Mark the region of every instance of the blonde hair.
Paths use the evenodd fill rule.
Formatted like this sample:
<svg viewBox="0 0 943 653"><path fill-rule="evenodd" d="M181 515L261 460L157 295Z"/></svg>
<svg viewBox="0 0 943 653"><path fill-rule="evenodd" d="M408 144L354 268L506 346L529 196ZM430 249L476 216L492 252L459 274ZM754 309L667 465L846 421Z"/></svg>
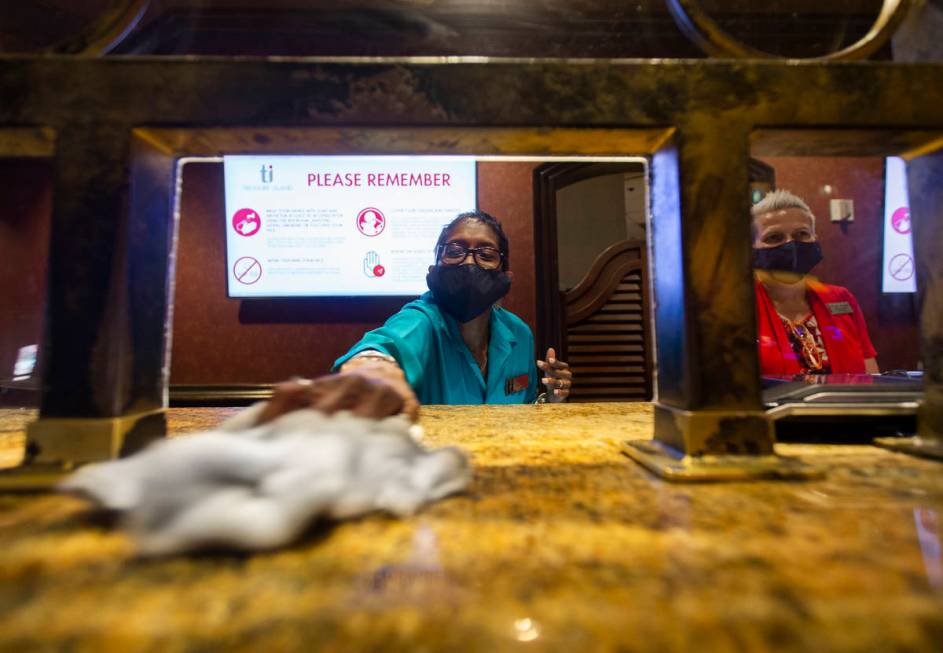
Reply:
<svg viewBox="0 0 943 653"><path fill-rule="evenodd" d="M799 209L808 214L812 222L813 230L815 226L815 217L812 213L808 205L798 196L786 190L773 190L766 194L763 199L752 206L751 211L751 216L754 219L764 214L776 211L790 209Z"/></svg>

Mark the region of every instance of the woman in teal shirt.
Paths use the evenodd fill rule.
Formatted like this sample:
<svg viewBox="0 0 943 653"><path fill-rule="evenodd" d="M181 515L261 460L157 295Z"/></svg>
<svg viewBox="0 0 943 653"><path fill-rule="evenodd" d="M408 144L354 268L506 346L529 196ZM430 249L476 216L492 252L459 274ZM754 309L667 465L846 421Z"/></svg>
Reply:
<svg viewBox="0 0 943 653"><path fill-rule="evenodd" d="M541 381L546 388L548 401L562 401L568 396L572 376L567 364L556 359L553 348L548 350L546 361L534 361L534 339L529 327L517 316L495 304L509 291L513 274L508 269L508 240L499 222L488 213L477 211L459 215L443 229L436 246L436 264L430 267L427 279L430 291L404 307L379 328L369 332L334 364L334 370L343 372L376 370L380 366L396 367L392 375L402 374L421 404L505 404L534 402L538 394L537 366L545 373Z"/></svg>

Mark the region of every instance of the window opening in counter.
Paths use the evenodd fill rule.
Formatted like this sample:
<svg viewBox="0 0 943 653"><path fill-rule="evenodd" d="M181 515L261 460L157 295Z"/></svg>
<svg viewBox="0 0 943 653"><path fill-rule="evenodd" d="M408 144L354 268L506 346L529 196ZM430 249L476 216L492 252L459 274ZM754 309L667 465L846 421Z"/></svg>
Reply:
<svg viewBox="0 0 943 653"><path fill-rule="evenodd" d="M577 375L570 400L644 400L651 397L652 344L645 268L648 179L647 159L642 156L555 156L475 155L454 158L473 162L473 191L468 210L481 209L499 218L510 240L510 268L516 276L503 306L521 318L535 334L537 353L553 345L562 359L568 355ZM233 260L227 260L226 245L238 207L226 205L223 157L192 157L179 169L179 220L171 364L171 401L176 404L189 401L230 403L257 399L275 382L291 376L321 374L366 331L379 325L420 292L409 295L277 297L243 299L226 292ZM387 220L376 236L358 232L354 208L338 213L349 242L336 244L358 262L374 250L386 276L394 273L384 237L393 233L395 220L408 215L406 204L391 212L371 201ZM628 278L604 290L604 302L598 306L561 299L560 266L576 280L569 289L585 290L611 281L598 276L601 258L613 256L613 248ZM597 227L607 218L587 209L600 203L592 182L601 172L607 193L601 206L611 209L622 230L618 233ZM441 219L429 244L415 238L422 252L414 257L424 277L433 257L434 240L451 215ZM250 169L260 186L286 181L282 170L264 171L279 177L262 182L262 167L253 163ZM595 237L589 249L572 236L573 229ZM264 209L259 209L262 224L247 230L266 238ZM265 254L256 257L264 275L270 264ZM588 208L579 214L567 209L583 202ZM553 313L544 313L551 297ZM617 206L607 207L610 194Z"/></svg>
<svg viewBox="0 0 943 653"><path fill-rule="evenodd" d="M876 436L912 433L916 427L915 408L922 391L919 324L914 294L887 292L887 275L903 268L888 265L887 218L907 205L903 160L876 151L863 156L766 155L755 157L770 172L760 193L751 168L751 218L756 299L757 341L765 404L776 421L777 437L784 440L868 441ZM914 274L912 257L907 273ZM909 220L899 223L909 231Z"/></svg>

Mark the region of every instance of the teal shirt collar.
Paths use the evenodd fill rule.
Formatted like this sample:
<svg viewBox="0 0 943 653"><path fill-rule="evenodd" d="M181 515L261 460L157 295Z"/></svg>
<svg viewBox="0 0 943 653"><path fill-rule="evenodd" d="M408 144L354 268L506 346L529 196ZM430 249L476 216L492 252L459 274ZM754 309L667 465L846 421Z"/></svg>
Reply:
<svg viewBox="0 0 943 653"><path fill-rule="evenodd" d="M488 373L487 381L482 377L480 369L472 354L462 338L457 320L445 311L440 308L440 312L448 330L449 335L455 344L458 350L462 351L465 363L472 371L479 384L483 394L487 394L497 387L503 388L505 380L503 375L514 346L518 340L513 332L506 324L501 313L504 309L496 305L492 307L489 326ZM420 299L431 302L435 301L431 292L427 292Z"/></svg>

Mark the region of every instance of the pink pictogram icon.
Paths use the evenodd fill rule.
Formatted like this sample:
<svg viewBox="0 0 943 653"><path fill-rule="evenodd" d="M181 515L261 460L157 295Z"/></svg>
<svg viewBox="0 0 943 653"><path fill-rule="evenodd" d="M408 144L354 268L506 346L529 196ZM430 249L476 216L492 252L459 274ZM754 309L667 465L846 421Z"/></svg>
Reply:
<svg viewBox="0 0 943 653"><path fill-rule="evenodd" d="M373 269L374 276L377 277L381 277L385 274L385 270L384 266L380 265L376 265Z"/></svg>
<svg viewBox="0 0 943 653"><path fill-rule="evenodd" d="M359 231L365 236L372 237L379 235L385 229L386 223L386 218L379 209L369 207L359 211L356 221L356 225Z"/></svg>
<svg viewBox="0 0 943 653"><path fill-rule="evenodd" d="M894 230L898 233L905 235L911 233L911 224L909 208L907 207L900 207L894 211L891 217L891 223Z"/></svg>
<svg viewBox="0 0 943 653"><path fill-rule="evenodd" d="M246 237L251 236L258 232L261 226L261 218L257 212L248 208L244 208L237 211L233 216L232 221L232 225L236 232L241 235Z"/></svg>

